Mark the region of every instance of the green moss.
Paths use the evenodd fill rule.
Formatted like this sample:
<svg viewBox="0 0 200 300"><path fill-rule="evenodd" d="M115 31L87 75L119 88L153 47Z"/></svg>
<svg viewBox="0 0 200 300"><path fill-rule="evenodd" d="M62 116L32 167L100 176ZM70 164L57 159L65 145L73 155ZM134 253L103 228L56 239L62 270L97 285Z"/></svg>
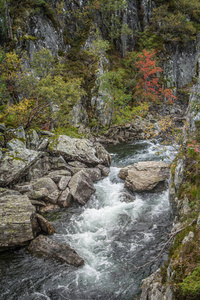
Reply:
<svg viewBox="0 0 200 300"><path fill-rule="evenodd" d="M179 284L179 286L181 290L183 295L185 296L196 297L192 299L199 299L200 297L200 264L199 266L195 268L191 275L187 276L183 281L183 282Z"/></svg>
<svg viewBox="0 0 200 300"><path fill-rule="evenodd" d="M176 251L177 249L182 246L182 242L185 237L186 236L190 233L189 232L194 230L194 227L190 226L187 227L182 231L178 234L176 236L173 244L170 248L169 253L169 258L176 258L180 249L179 249L177 253Z"/></svg>
<svg viewBox="0 0 200 300"><path fill-rule="evenodd" d="M64 51L59 49L58 52L58 56L63 57L65 56L65 52Z"/></svg>
<svg viewBox="0 0 200 300"><path fill-rule="evenodd" d="M56 132L57 136L62 135L66 135L70 137L76 138L80 138L85 137L85 135L78 132L78 128L77 128L70 126L68 127L61 127L57 128L55 132Z"/></svg>
<svg viewBox="0 0 200 300"><path fill-rule="evenodd" d="M178 162L174 161L173 162L171 165L171 173L174 179L175 173L175 171L177 163Z"/></svg>
<svg viewBox="0 0 200 300"><path fill-rule="evenodd" d="M57 148L58 142L59 134L54 135L56 136L50 137L49 142L49 144L48 149L53 151L54 150Z"/></svg>
<svg viewBox="0 0 200 300"><path fill-rule="evenodd" d="M63 213L62 211L55 211L57 212L52 212L44 213L41 215L50 222L53 222L58 220L62 217Z"/></svg>
<svg viewBox="0 0 200 300"><path fill-rule="evenodd" d="M27 35L25 35L21 38L19 39L26 40L30 40L35 41L39 39L33 36L29 35L25 34Z"/></svg>

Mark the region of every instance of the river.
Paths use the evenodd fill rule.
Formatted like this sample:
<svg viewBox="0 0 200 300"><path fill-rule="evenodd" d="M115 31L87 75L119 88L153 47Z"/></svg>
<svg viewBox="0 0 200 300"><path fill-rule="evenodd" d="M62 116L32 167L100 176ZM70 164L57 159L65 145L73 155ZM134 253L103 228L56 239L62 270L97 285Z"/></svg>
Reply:
<svg viewBox="0 0 200 300"><path fill-rule="evenodd" d="M107 147L112 156L112 163L109 176L103 179L95 184L96 192L83 208L75 204L70 208L50 215L49 219L54 225L57 233L51 238L70 245L86 261L82 267L77 268L41 257L32 256L24 248L14 252L0 253L0 275L1 279L0 286L0 300L60 300L64 299L71 300L133 300L140 292L141 280L157 269L167 258L167 253L163 253L159 259L140 269L136 268L152 260L159 252L167 239L167 235L170 231L172 222L168 198L168 191L157 193L142 193L134 194L124 189L124 183L117 175L121 167L140 161L157 160L163 159L168 163L173 157L173 148L169 146L164 148L155 141L142 141L129 144ZM163 153L157 156L156 152L163 149Z"/></svg>

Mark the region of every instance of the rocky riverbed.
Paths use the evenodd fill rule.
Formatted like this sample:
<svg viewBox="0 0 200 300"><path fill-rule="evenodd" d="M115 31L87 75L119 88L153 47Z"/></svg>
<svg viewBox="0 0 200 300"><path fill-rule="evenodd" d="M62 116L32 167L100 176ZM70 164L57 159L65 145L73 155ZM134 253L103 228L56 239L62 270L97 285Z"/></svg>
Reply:
<svg viewBox="0 0 200 300"><path fill-rule="evenodd" d="M23 248L19 251L9 252L4 251L1 255L0 266L1 272L5 275L1 278L3 299L37 299L42 300L47 298L54 299L62 299L63 297L71 299L99 299L103 297L108 300L131 299L139 293L141 280L157 269L166 256L165 252L158 260L141 269L136 268L148 262L159 253L166 238L166 226L170 229L171 222L167 192L132 192L124 187L124 181L118 177L119 169L128 165L133 165L137 162L147 161L160 160L155 154L159 145L155 142L142 141L128 144L109 147L112 157L112 164L109 175L104 177L93 185L96 190L85 205L80 205L78 201L72 199L72 206L67 208L61 207L44 215L53 226L49 227L46 219L41 214L40 207L36 214L41 226L49 228L49 233L54 233L52 237L41 234L30 242L28 249L40 256L35 257ZM56 204L50 203L54 208ZM67 244L71 249L69 253ZM69 263L75 265L70 267ZM19 286L19 277L21 282ZM165 151L165 155L169 153Z"/></svg>
<svg viewBox="0 0 200 300"><path fill-rule="evenodd" d="M70 207L74 201L83 206L95 191L93 182L99 180L108 174L111 161L111 157L101 144L90 141L86 139L76 139L63 135L57 136L50 132L44 131L37 132L33 129L25 133L23 126L16 129L7 129L2 123L0 127L1 133L0 168L0 214L1 218L0 225L0 249L1 251L26 245L40 234L51 234L55 233L55 228L40 214L44 212L54 211L64 208ZM65 252L67 257L72 256L71 260L67 258L63 260L76 265L80 264L75 262L73 249L64 251L63 246L55 245L42 238L39 243L32 243L29 250L60 258L58 253ZM81 265L84 260L80 260Z"/></svg>

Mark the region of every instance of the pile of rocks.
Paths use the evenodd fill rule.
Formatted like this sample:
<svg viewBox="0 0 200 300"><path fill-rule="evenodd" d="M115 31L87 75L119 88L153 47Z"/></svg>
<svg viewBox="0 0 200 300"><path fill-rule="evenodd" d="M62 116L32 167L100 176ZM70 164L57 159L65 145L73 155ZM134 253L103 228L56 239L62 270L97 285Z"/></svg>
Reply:
<svg viewBox="0 0 200 300"><path fill-rule="evenodd" d="M150 120L143 119L137 116L134 122L126 124L127 125L114 125L109 128L102 136L98 137L97 141L107 144L114 144L128 142L135 140L142 140L148 138L150 138L156 131L156 129L155 120Z"/></svg>
<svg viewBox="0 0 200 300"><path fill-rule="evenodd" d="M101 144L84 139L77 139L62 135L56 135L50 132L44 131L37 132L33 129L26 133L22 127L15 129L6 129L4 125L0 124L0 208L0 251L13 247L25 245L36 237L41 233L45 232L52 235L55 231L51 224L40 215L40 213L61 208L66 208L72 205L73 201L83 205L88 201L90 197L95 191L93 182L98 180L109 174L109 166L111 162L111 157ZM48 243L54 247L53 243Z"/></svg>

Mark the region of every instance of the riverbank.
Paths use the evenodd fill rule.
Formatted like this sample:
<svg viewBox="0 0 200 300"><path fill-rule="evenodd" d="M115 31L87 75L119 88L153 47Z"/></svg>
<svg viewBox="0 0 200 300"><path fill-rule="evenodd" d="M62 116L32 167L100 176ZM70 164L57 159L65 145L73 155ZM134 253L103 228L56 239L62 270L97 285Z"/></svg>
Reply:
<svg viewBox="0 0 200 300"><path fill-rule="evenodd" d="M199 262L200 264L199 247L200 234L199 225L200 220L199 213L200 185L200 134L199 126L200 118L199 105L200 101L199 96L199 85L197 84L193 89L190 99L187 115L187 121L184 132L183 142L178 154L171 167L171 175L169 189L169 198L174 220L174 224L168 240L171 245L169 252L168 260L162 268L143 281L142 293L141 300L154 299L180 299L180 300L199 299L200 295L200 289Z"/></svg>

